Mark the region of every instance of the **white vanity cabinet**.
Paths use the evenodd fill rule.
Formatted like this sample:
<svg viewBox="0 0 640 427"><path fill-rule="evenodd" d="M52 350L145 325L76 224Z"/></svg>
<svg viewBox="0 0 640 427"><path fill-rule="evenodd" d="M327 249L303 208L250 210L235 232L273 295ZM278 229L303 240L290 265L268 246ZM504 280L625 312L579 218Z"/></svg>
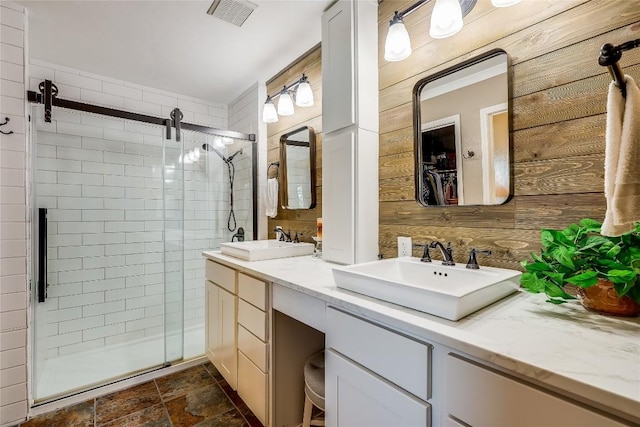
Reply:
<svg viewBox="0 0 640 427"><path fill-rule="evenodd" d="M239 395L264 426L268 424L269 384L269 314L270 306L269 299L268 284L262 281L238 272L238 369L237 376L238 386L237 390Z"/></svg>
<svg viewBox="0 0 640 427"><path fill-rule="evenodd" d="M206 299L205 345L207 357L234 390L237 388L237 334L236 330L237 314L237 297L236 274L235 270L209 260L206 260L206 283L205 287Z"/></svg>
<svg viewBox="0 0 640 427"><path fill-rule="evenodd" d="M326 360L325 385L327 425L332 427L379 426L427 427L431 425L431 405L427 402L431 392L431 346L330 307L327 311Z"/></svg>
<svg viewBox="0 0 640 427"><path fill-rule="evenodd" d="M551 427L621 427L626 425L578 404L508 376L454 353L449 353L446 358L446 407L447 419L443 424L454 426L486 426L499 427L503 426L536 427L540 426Z"/></svg>

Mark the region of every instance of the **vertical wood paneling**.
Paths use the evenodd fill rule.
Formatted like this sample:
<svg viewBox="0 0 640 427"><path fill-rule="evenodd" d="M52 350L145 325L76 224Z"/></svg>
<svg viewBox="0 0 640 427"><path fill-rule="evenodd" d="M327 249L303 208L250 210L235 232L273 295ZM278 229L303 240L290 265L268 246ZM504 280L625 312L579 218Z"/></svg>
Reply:
<svg viewBox="0 0 640 427"><path fill-rule="evenodd" d="M434 239L452 241L456 260L465 263L469 247L492 249L495 255L482 259L481 264L519 269L519 261L538 248L540 228L561 228L586 216L602 220L606 206L603 191L604 136L606 115L606 94L610 80L606 69L597 64L599 48L604 43L619 44L628 40L640 38L640 0L590 0L562 1L524 0L519 5L498 10L477 7L465 19L465 26L460 33L448 39L431 40L426 31L407 24L415 51L411 57L398 63L388 63L380 59L380 246L385 257L397 256L397 236L411 236L418 242ZM512 59L512 139L514 159L514 196L506 205L491 207L423 208L414 201L412 121L412 88L419 79L492 48L503 48ZM386 24L394 11L406 6L406 2L384 0L379 9L379 45L384 46ZM624 53L621 63L625 72L640 81L640 49ZM417 11L406 21L428 22L432 7L424 6Z"/></svg>
<svg viewBox="0 0 640 427"><path fill-rule="evenodd" d="M275 226L281 226L286 230L302 233L301 241L313 242L310 236L316 235L316 218L322 217L322 163L322 81L321 50L319 45L287 67L286 68L267 83L267 93L272 95L278 92L283 86L291 84L300 78L303 72L308 76L314 95L314 106L305 108L295 106L295 115L286 117L279 116L279 122L268 124L267 128L268 142L267 159L269 163L279 160L279 149L280 137L284 134L303 126L309 126L313 128L316 134L316 208L304 210L283 210L279 204L277 217L268 219L268 238L275 238Z"/></svg>

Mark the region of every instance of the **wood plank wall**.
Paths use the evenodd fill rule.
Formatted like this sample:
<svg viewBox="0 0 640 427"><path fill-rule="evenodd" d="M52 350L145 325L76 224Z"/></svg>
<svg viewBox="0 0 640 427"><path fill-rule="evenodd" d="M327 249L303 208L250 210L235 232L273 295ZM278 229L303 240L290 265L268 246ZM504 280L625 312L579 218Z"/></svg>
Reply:
<svg viewBox="0 0 640 427"><path fill-rule="evenodd" d="M414 1L383 0L379 8L380 155L380 249L386 258L397 255L397 236L412 236L415 242L426 242L434 239L453 242L455 261L466 262L469 247L494 250L493 256L480 259L480 264L519 269L519 261L539 249L539 229L564 227L584 217L591 217L600 220L604 217L603 175L606 99L610 78L606 69L596 64L600 47L606 43L616 44L640 38L640 0L525 0L511 8L494 8L488 0L479 0L475 8L464 20L465 26L456 36L442 40L434 40L427 36L433 1L405 19L414 53L404 61L389 64L382 57L388 22L395 10L403 10ZM419 79L494 48L503 48L512 60L512 126L514 198L505 205L492 207L424 208L414 202L414 176L412 126L412 88ZM620 63L624 71L640 83L640 48L624 53Z"/></svg>
<svg viewBox="0 0 640 427"><path fill-rule="evenodd" d="M268 219L268 238L275 238L274 228L278 225L282 226L285 230L289 229L293 232L302 232L301 241L313 242L310 236L316 235L316 218L322 217L322 96L321 51L319 44L294 62L280 73L267 82L267 93L272 96L285 86L297 81L303 73L307 74L314 94L314 103L312 107L303 108L295 106L295 115L286 117L279 116L279 122L268 124L267 129L268 138L267 155L268 163L279 161L279 151L280 137L284 134L303 126L311 126L316 134L316 208L307 210L284 210L279 205L277 217ZM268 177L273 177L274 173L273 167Z"/></svg>

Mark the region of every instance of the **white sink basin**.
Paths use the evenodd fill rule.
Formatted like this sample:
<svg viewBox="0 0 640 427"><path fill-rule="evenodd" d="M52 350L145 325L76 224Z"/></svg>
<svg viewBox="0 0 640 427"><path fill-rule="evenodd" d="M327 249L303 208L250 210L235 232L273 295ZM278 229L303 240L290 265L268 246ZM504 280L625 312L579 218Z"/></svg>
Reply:
<svg viewBox="0 0 640 427"><path fill-rule="evenodd" d="M257 240L255 241L233 242L221 243L220 247L223 254L249 261L255 261L309 255L314 252L314 245L310 243L296 243L273 240Z"/></svg>
<svg viewBox="0 0 640 427"><path fill-rule="evenodd" d="M481 266L478 270L467 269L464 263L453 266L442 266L440 260L425 264L417 258L404 257L333 268L334 277L337 287L414 309L451 320L458 320L516 291L519 287L519 279L521 275L519 271Z"/></svg>

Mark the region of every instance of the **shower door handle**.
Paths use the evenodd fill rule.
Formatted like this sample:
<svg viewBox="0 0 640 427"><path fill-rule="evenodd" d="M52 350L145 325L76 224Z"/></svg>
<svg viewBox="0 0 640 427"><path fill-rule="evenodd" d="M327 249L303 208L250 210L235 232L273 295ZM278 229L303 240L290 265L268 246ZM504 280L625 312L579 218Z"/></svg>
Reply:
<svg viewBox="0 0 640 427"><path fill-rule="evenodd" d="M37 284L38 302L44 302L47 296L47 290L48 286L47 279L47 208L39 208L38 217L38 228L39 232L38 239L38 280Z"/></svg>

